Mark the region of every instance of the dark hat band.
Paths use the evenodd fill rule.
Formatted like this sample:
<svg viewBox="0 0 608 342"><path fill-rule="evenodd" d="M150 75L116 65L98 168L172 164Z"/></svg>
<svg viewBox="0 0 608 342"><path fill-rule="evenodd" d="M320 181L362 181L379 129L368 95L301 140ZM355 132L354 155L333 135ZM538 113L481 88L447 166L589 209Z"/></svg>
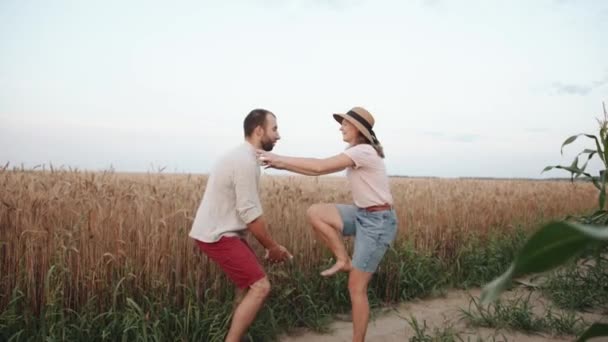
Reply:
<svg viewBox="0 0 608 342"><path fill-rule="evenodd" d="M378 143L378 141L370 123L367 121L357 113L351 110L346 113L366 128L372 136L375 141L372 142L374 143Z"/></svg>

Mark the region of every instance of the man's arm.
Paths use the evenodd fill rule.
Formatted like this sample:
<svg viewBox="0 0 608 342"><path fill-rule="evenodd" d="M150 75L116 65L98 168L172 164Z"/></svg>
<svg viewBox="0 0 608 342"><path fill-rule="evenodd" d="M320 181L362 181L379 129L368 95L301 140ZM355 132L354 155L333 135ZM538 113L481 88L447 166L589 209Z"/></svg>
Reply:
<svg viewBox="0 0 608 342"><path fill-rule="evenodd" d="M257 183L257 174L256 172L257 164L252 167L236 168L234 180L236 200L236 209L239 216L247 225L247 229L253 234L256 239L268 252L270 261L285 261L289 255L286 249L275 242L266 228L266 223L262 215L262 209L259 197Z"/></svg>
<svg viewBox="0 0 608 342"><path fill-rule="evenodd" d="M256 239L267 251L267 257L270 261L279 262L285 261L286 259L291 257L291 255L286 248L282 246L275 242L266 228L266 224L264 218L260 216L260 217L249 223L247 225L248 230L253 234Z"/></svg>
<svg viewBox="0 0 608 342"><path fill-rule="evenodd" d="M266 223L264 218L261 216L246 225L249 231L264 248L270 250L280 246L275 242L266 228Z"/></svg>

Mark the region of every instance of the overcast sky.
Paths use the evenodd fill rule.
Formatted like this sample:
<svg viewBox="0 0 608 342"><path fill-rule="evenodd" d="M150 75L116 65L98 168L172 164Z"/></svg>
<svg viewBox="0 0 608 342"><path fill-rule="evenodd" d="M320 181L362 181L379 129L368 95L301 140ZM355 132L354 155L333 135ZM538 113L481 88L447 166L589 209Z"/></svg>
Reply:
<svg viewBox="0 0 608 342"><path fill-rule="evenodd" d="M32 167L41 164L96 170L112 167L118 171L149 171L164 167L167 172L206 173L219 154L242 141L242 120L252 108L263 107L276 113L282 139L274 149L279 154L324 158L341 152L345 146L331 113L347 111L351 106L365 106L376 116L376 133L386 149L388 173L395 175L452 177L545 177L568 176L562 172L539 173L547 164L568 164L586 141L572 145L562 158L559 145L569 136L581 132L595 133L603 102L608 100L608 0L469 1L443 0L381 1L377 0L243 1L39 1L1 0L0 5L0 163Z"/></svg>

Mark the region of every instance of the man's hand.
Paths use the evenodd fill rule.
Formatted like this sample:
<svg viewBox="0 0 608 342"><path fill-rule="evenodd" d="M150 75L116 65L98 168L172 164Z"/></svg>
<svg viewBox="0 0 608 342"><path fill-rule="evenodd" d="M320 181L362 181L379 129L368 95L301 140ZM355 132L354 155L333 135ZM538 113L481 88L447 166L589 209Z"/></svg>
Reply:
<svg viewBox="0 0 608 342"><path fill-rule="evenodd" d="M276 245L276 246L268 250L266 250L266 253L265 258L269 260L271 262L277 263L278 262L283 262L289 259L292 259L293 257L285 247L280 245Z"/></svg>
<svg viewBox="0 0 608 342"><path fill-rule="evenodd" d="M282 262L288 259L293 257L286 248L280 245L274 241L269 233L266 228L266 224L264 218L260 216L260 217L249 223L247 225L249 231L258 241L266 250L265 258L271 262Z"/></svg>

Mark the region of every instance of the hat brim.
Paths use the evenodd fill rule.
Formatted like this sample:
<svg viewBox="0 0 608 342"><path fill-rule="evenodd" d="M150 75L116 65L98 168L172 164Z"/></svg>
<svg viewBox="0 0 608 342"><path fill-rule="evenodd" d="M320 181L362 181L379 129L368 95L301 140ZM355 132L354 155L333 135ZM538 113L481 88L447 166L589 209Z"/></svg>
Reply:
<svg viewBox="0 0 608 342"><path fill-rule="evenodd" d="M357 128L369 142L373 144L373 139L371 134L362 124L352 117L346 114L337 113L333 113L333 117L338 123L342 124L342 121L345 119Z"/></svg>
<svg viewBox="0 0 608 342"><path fill-rule="evenodd" d="M334 112L333 117L337 122L341 124L344 119L346 115L344 114L335 113Z"/></svg>

